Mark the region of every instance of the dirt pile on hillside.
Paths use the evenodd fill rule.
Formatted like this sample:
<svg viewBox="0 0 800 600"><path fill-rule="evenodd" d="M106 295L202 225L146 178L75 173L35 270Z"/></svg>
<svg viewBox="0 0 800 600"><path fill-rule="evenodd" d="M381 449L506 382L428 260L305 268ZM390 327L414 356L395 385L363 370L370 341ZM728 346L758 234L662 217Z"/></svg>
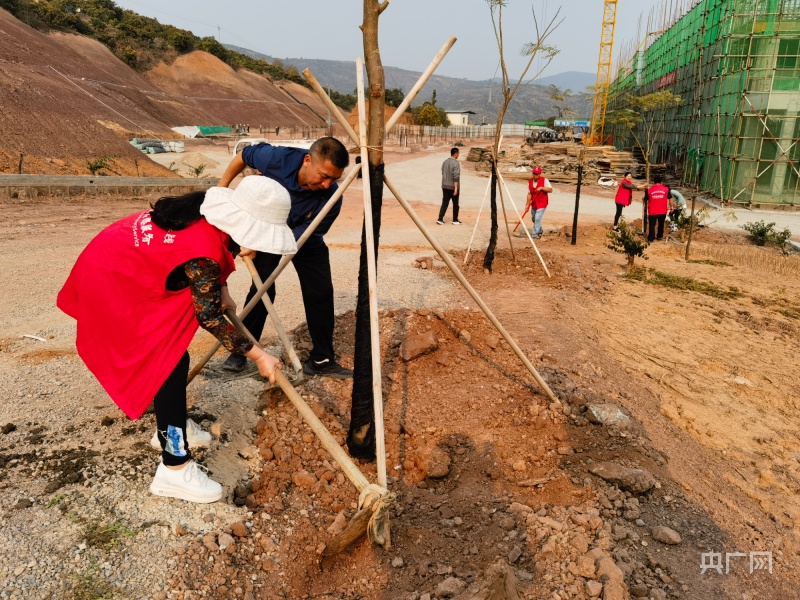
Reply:
<svg viewBox="0 0 800 600"><path fill-rule="evenodd" d="M97 41L77 35L56 33L47 35L31 28L0 9L0 77L3 81L0 91L0 132L0 173L17 173L22 154L22 172L41 174L90 174L86 162L113 156L118 175L175 176L168 170L146 159L127 142L133 137L169 139L179 137L169 128L184 125L278 124L282 126L314 126L324 124L322 104L313 93L296 84L286 83L275 85L266 78L247 71L235 71L211 55L200 52L181 57L172 65L159 65L144 76L132 70Z"/></svg>

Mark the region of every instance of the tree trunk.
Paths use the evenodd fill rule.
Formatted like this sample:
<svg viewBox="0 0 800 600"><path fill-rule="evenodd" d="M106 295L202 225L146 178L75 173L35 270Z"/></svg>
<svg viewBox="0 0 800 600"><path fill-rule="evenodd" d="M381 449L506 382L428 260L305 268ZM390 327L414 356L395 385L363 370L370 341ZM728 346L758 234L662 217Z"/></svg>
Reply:
<svg viewBox="0 0 800 600"><path fill-rule="evenodd" d="M362 234L357 297L354 361L354 375L351 410L351 420L347 438L348 449L353 457L375 460L376 448L372 383L371 332L369 308L368 267L367 259L366 230L362 224ZM385 79L379 51L378 36L378 26L379 16L388 5L388 1L364 0L363 23L361 27L369 93L367 140L369 159L369 173L371 189L371 205L376 263L378 251L384 181L383 142L385 127L384 115L385 97Z"/></svg>
<svg viewBox="0 0 800 600"><path fill-rule="evenodd" d="M627 273L629 274L633 272L634 266L635 256L633 255L628 255L627 258Z"/></svg>
<svg viewBox="0 0 800 600"><path fill-rule="evenodd" d="M354 354L354 369L350 425L347 438L347 443L351 456L371 460L375 459L376 448L372 383L371 332L369 305L368 271L366 237L366 231L362 223L361 247L358 280L358 292L356 308L356 324ZM374 166L370 164L369 168L371 191L371 204L376 263L378 254L383 188L384 164Z"/></svg>
<svg viewBox="0 0 800 600"><path fill-rule="evenodd" d="M492 267L496 249L498 233L497 196L496 197L497 179L497 171L496 162L493 161L492 166L491 176L490 211L491 221L490 240L484 258L484 271L490 274L492 273Z"/></svg>

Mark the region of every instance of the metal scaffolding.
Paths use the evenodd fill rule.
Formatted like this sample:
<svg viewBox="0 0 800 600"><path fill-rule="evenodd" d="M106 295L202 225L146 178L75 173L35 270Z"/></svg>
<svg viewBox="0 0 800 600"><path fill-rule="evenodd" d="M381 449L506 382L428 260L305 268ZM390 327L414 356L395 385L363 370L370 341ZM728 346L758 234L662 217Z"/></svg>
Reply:
<svg viewBox="0 0 800 600"><path fill-rule="evenodd" d="M684 181L716 195L725 201L747 204L800 204L800 0L682 0L664 0L661 12L651 13L641 45L629 45L621 54L617 76L610 88L609 111L625 108L627 95L643 95L667 89L682 97L681 106L667 110L664 128L652 151L650 162L669 164L683 174ZM632 145L632 134L621 127L614 127L614 145L621 147ZM659 30L661 34L649 41L651 30Z"/></svg>

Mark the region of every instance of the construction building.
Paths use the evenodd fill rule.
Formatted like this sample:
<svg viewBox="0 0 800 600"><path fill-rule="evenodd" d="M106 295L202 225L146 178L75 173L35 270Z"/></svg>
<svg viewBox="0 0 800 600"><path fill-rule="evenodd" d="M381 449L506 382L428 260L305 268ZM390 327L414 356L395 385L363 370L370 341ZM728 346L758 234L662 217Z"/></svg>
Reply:
<svg viewBox="0 0 800 600"><path fill-rule="evenodd" d="M677 0L668 0L651 15L644 34L620 56L617 78L610 84L608 106L610 116L604 129L618 148L637 145L629 128L611 124L615 110L626 108L626 97L668 90L681 97L681 105L666 110L663 127L653 147L649 162L672 165L687 184L714 194L727 203L790 205L800 204L800 0Z"/></svg>

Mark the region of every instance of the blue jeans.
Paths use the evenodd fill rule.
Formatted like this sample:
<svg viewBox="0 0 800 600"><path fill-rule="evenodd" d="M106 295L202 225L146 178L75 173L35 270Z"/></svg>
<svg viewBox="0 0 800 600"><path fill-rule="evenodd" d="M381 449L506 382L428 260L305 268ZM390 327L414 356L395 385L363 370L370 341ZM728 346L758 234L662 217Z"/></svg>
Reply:
<svg viewBox="0 0 800 600"><path fill-rule="evenodd" d="M541 209L536 209L532 216L532 218L534 225L532 232L532 236L535 238L540 238L543 232L541 223L543 215L547 208L539 208Z"/></svg>

